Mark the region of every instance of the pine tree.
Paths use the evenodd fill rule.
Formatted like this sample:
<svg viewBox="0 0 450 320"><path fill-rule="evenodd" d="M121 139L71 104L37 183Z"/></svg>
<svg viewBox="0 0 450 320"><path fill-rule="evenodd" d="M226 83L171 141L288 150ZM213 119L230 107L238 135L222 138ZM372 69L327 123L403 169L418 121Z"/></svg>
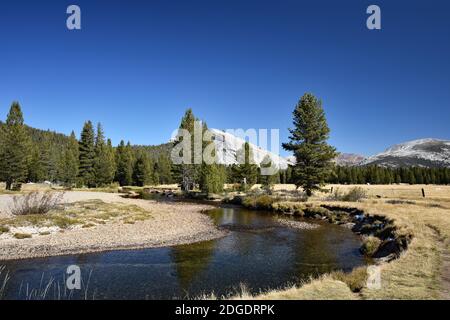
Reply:
<svg viewBox="0 0 450 320"><path fill-rule="evenodd" d="M190 163L174 164L172 169L172 173L175 179L180 186L183 191L189 191L193 189L197 185L200 169L201 164L194 164L195 155L194 140L194 134L195 122L199 120L193 115L192 109L188 109L183 116L180 124L179 129L187 130L191 136ZM176 148L178 144L182 143L182 137L179 137L174 143L174 148ZM183 156L182 151L179 156Z"/></svg>
<svg viewBox="0 0 450 320"><path fill-rule="evenodd" d="M67 187L70 187L76 184L78 174L79 166L79 145L74 132L72 131L67 145L63 153L58 166L58 180Z"/></svg>
<svg viewBox="0 0 450 320"><path fill-rule="evenodd" d="M200 170L199 184L201 191L208 194L215 193L219 193L223 191L226 178L225 168L221 165L217 163L217 156L215 148L213 147L211 157L212 163L208 163L204 160L201 165ZM210 141L205 141L202 149L206 148L209 143L214 143L212 140ZM205 122L203 128L204 131L208 130Z"/></svg>
<svg viewBox="0 0 450 320"><path fill-rule="evenodd" d="M100 123L98 123L97 128L97 133L95 143L95 159L94 166L95 182L96 186L103 186L107 185L111 183L113 178L112 173L114 170L114 163L108 146L105 142L105 139L102 127Z"/></svg>
<svg viewBox="0 0 450 320"><path fill-rule="evenodd" d="M128 186L132 184L133 160L131 152L131 148L129 145L125 145L124 141L122 140L117 148L116 153L116 162L117 166L116 173L116 181L118 181L121 186Z"/></svg>
<svg viewBox="0 0 450 320"><path fill-rule="evenodd" d="M30 138L25 128L23 116L19 102L13 102L9 111L6 122L1 131L0 136L0 180L6 181L6 189L9 191L14 184L24 182L27 176L30 158Z"/></svg>
<svg viewBox="0 0 450 320"><path fill-rule="evenodd" d="M95 151L95 136L93 126L91 121L86 121L81 133L81 138L79 144L79 172L80 182L84 185L91 187L95 187L95 176L94 167L96 154Z"/></svg>
<svg viewBox="0 0 450 320"><path fill-rule="evenodd" d="M262 186L267 192L271 192L273 188L274 184L278 183L280 179L278 172L272 175L261 175L260 179ZM272 160L270 156L266 155L263 160L261 164L261 168L270 168L272 165Z"/></svg>
<svg viewBox="0 0 450 320"><path fill-rule="evenodd" d="M168 184L172 183L172 179L171 166L170 158L166 155L165 154L161 154L158 158L154 165L154 174L155 184Z"/></svg>
<svg viewBox="0 0 450 320"><path fill-rule="evenodd" d="M226 178L225 168L219 164L214 163L210 164L203 163L201 168L201 172L199 182L200 187L201 191L208 194L215 193L219 193L223 191Z"/></svg>
<svg viewBox="0 0 450 320"><path fill-rule="evenodd" d="M43 155L40 148L36 145L30 147L31 152L30 160L28 168L28 180L34 182L41 182L47 179L48 172L48 168L46 166L45 160L43 159Z"/></svg>
<svg viewBox="0 0 450 320"><path fill-rule="evenodd" d="M116 161L115 150L113 146L112 147L112 143L111 139L107 139L106 150L107 153L109 166L108 165L109 170L109 174L108 172L109 177L109 181L113 181L115 176L116 170Z"/></svg>
<svg viewBox="0 0 450 320"><path fill-rule="evenodd" d="M416 179L414 173L414 171L413 170L409 170L408 182L411 184L416 184Z"/></svg>
<svg viewBox="0 0 450 320"><path fill-rule="evenodd" d="M132 176L133 180L133 185L140 186L144 186L150 183L151 181L151 162L149 159L148 155L144 152L138 152L135 163L133 168L133 172Z"/></svg>
<svg viewBox="0 0 450 320"><path fill-rule="evenodd" d="M335 148L327 144L330 130L327 124L324 111L321 102L311 94L307 93L300 100L293 113L293 120L294 128L289 130L291 134L289 143L283 143L283 148L294 153L296 159L296 163L294 169L294 180L297 187L302 187L309 196L322 185L330 174L334 166L332 161L337 155Z"/></svg>
<svg viewBox="0 0 450 320"><path fill-rule="evenodd" d="M251 188L257 181L259 173L258 171L258 167L255 162L252 150L249 143L245 142L242 148L237 151L237 160L238 164L234 168L234 175L236 179L241 185L242 189L246 190Z"/></svg>

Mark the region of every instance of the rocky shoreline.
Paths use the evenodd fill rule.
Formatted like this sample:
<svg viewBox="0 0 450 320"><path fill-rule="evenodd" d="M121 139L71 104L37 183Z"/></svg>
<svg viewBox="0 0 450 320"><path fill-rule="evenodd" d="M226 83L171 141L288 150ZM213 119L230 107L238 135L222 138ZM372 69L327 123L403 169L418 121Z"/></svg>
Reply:
<svg viewBox="0 0 450 320"><path fill-rule="evenodd" d="M402 251L406 250L413 237L411 234L403 234L399 232L393 220L381 215L373 215L366 213L362 210L356 208L325 204L314 206L308 204L303 207L297 206L274 206L273 210L280 213L286 214L319 220L326 220L331 223L344 226L350 229L357 234L363 236L363 244L360 250L368 257L373 258L375 262L387 262L399 257ZM377 239L376 246L368 252L365 248L367 245L366 241L370 241L373 237Z"/></svg>
<svg viewBox="0 0 450 320"><path fill-rule="evenodd" d="M350 229L357 234L362 236L363 244L360 249L363 254L377 262L390 261L399 257L402 251L406 250L413 237L411 233L399 230L392 219L380 214L369 214L360 209L331 203L310 203L295 201L278 201L274 198L267 195L261 195L249 197L236 196L225 201L230 204L241 205L250 209L269 211L279 214L294 216L318 220L326 220L330 223L341 225Z"/></svg>

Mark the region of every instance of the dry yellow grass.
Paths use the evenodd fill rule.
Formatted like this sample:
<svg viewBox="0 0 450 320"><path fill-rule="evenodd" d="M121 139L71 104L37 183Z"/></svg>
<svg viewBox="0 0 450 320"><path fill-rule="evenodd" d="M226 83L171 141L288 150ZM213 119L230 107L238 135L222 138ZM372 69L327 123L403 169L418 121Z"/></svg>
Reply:
<svg viewBox="0 0 450 320"><path fill-rule="evenodd" d="M251 299L266 300L287 300L291 299L304 300L356 300L358 298L344 282L333 279L333 277L329 275L324 275L319 279L313 280L301 286L294 286L281 290L274 290L254 297L244 290L232 298L233 300L240 299L247 300Z"/></svg>
<svg viewBox="0 0 450 320"><path fill-rule="evenodd" d="M354 298L363 299L439 299L448 298L449 284L449 263L448 259L450 232L450 186L393 185L385 186L365 186L369 198L361 202L325 202L326 193L317 193L310 201L317 204L329 204L360 208L370 214L382 214L394 220L400 232L412 233L414 237L407 251L402 254L400 258L388 263L381 264L381 289L371 289L364 287L360 293L352 293L344 283L333 279L331 275L314 280L305 285L266 293L252 298L261 299L348 299ZM332 188L341 188L344 192L354 186L343 186L333 185ZM283 186L278 185L277 190L292 190L292 186ZM394 199L402 200L392 204L385 201ZM426 198L422 197L421 188L425 188ZM343 286L347 287L348 291L342 290Z"/></svg>

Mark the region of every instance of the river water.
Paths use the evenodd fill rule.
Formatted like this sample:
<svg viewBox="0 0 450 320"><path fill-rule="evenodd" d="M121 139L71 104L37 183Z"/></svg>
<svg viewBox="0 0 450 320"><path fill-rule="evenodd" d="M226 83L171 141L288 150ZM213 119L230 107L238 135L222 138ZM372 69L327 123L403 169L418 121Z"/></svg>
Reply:
<svg viewBox="0 0 450 320"><path fill-rule="evenodd" d="M237 208L220 208L212 210L209 214L218 226L230 231L228 235L219 239L192 244L172 247L107 252L0 262L8 270L10 279L3 297L9 299L45 298L50 299L162 299L193 298L206 294L229 295L244 285L250 292L255 293L296 283L312 276L339 269L349 271L356 266L364 264L365 260L358 250L361 244L359 237L346 228L321 221L318 228L311 230L303 230L287 227L278 223L276 215ZM82 276L82 290L65 291L66 270L69 265L76 265L80 267Z"/></svg>

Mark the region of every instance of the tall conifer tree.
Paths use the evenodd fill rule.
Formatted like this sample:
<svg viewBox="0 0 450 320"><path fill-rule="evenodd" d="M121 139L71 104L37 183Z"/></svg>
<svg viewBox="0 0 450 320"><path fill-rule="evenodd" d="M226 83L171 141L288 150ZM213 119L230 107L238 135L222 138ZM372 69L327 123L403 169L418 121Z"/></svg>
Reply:
<svg viewBox="0 0 450 320"><path fill-rule="evenodd" d="M10 190L13 184L25 182L27 177L30 158L30 138L24 124L23 114L22 113L21 108L18 102L13 102L9 111L6 122L0 133L0 180L6 181L6 189Z"/></svg>
<svg viewBox="0 0 450 320"><path fill-rule="evenodd" d="M193 112L192 109L187 109L183 117L180 124L179 129L187 130L191 136L190 163L177 164L173 166L173 175L183 191L187 191L191 190L195 187L198 182L199 174L199 164L194 164L194 133L195 121L198 121ZM174 147L175 147L184 140L180 137L174 142Z"/></svg>
<svg viewBox="0 0 450 320"><path fill-rule="evenodd" d="M235 166L233 166L234 174L235 179L240 183L243 189L248 189L258 182L257 181L259 173L258 171L258 167L255 162L253 152L248 142L245 142L242 147L242 148L237 151L237 160L238 164Z"/></svg>
<svg viewBox="0 0 450 320"><path fill-rule="evenodd" d="M330 130L327 123L321 101L311 94L307 92L300 100L294 110L293 115L293 120L294 128L290 129L290 141L283 144L284 149L293 152L296 159L296 163L294 167L293 178L297 187L302 187L308 196L312 195L313 191L319 189L320 187L330 175L334 166L332 161L337 155L335 148L327 144Z"/></svg>
<svg viewBox="0 0 450 320"><path fill-rule="evenodd" d="M64 184L65 186L70 187L76 184L78 174L79 164L79 145L74 132L72 131L67 145L61 157L60 162L58 168L58 180Z"/></svg>
<svg viewBox="0 0 450 320"><path fill-rule="evenodd" d="M94 164L95 182L96 186L102 186L107 185L112 182L112 173L114 169L114 163L111 156L109 148L105 141L104 133L102 127L99 122L97 126L97 131L95 143L95 160Z"/></svg>
<svg viewBox="0 0 450 320"><path fill-rule="evenodd" d="M133 169L133 184L137 186L144 186L147 184L151 183L152 178L151 175L152 172L151 167L151 162L148 156L145 152L142 151L137 154Z"/></svg>
<svg viewBox="0 0 450 320"><path fill-rule="evenodd" d="M90 187L95 187L95 174L94 167L96 155L95 148L95 136L93 126L91 121L86 121L81 133L81 136L79 144L79 172L80 182L84 185Z"/></svg>
<svg viewBox="0 0 450 320"><path fill-rule="evenodd" d="M127 186L132 184L133 162L131 148L129 142L126 146L123 140L122 140L117 148L116 153L116 161L117 165L116 176L116 181L118 181L121 186Z"/></svg>

